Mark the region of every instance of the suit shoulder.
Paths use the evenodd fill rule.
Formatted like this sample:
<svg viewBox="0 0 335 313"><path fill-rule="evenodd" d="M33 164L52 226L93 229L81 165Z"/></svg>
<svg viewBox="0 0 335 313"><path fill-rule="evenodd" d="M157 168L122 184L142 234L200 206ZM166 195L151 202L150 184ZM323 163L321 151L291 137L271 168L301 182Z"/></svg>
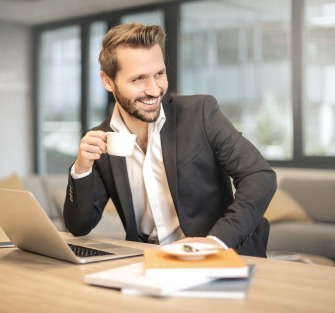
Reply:
<svg viewBox="0 0 335 313"><path fill-rule="evenodd" d="M187 107L192 106L192 107L196 106L211 105L209 104L216 105L217 105L217 100L212 96L210 95L198 94L196 95L171 95L168 100L169 103L175 103L177 107Z"/></svg>
<svg viewBox="0 0 335 313"><path fill-rule="evenodd" d="M196 94L194 95L171 95L168 97L168 101L170 102L181 103L194 103L212 101L216 101L215 97L211 96L213 95L200 94Z"/></svg>

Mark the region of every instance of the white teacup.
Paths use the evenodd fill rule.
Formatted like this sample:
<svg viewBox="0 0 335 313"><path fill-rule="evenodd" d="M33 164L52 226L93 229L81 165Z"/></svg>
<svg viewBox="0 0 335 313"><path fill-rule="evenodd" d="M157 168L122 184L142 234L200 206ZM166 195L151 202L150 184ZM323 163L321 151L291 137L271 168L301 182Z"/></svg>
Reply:
<svg viewBox="0 0 335 313"><path fill-rule="evenodd" d="M128 156L132 155L134 148L136 140L136 136L135 134L125 133L111 132L107 132L107 148L108 154L116 156Z"/></svg>

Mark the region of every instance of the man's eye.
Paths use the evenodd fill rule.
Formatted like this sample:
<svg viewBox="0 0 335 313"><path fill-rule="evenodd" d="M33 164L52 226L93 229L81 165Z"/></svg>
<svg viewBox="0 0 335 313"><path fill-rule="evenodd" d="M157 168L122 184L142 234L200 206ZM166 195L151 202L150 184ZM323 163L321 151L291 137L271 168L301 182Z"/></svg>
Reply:
<svg viewBox="0 0 335 313"><path fill-rule="evenodd" d="M140 82L144 80L144 77L138 77L134 79L133 82Z"/></svg>
<svg viewBox="0 0 335 313"><path fill-rule="evenodd" d="M166 73L163 71L159 72L155 75L158 77L160 77L164 75Z"/></svg>

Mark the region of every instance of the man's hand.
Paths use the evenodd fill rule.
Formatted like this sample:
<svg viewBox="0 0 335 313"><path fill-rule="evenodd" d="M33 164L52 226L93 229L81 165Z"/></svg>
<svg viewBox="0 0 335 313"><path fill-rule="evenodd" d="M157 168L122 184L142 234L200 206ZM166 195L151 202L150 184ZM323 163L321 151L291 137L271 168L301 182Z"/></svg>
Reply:
<svg viewBox="0 0 335 313"><path fill-rule="evenodd" d="M76 174L86 173L93 165L94 160L99 159L102 154L107 152L106 142L107 138L107 134L102 131L89 131L81 140L75 164L75 170Z"/></svg>
<svg viewBox="0 0 335 313"><path fill-rule="evenodd" d="M186 237L186 238L173 242L174 243L203 243L208 244L215 245L221 248L223 247L215 240L211 238L203 237Z"/></svg>

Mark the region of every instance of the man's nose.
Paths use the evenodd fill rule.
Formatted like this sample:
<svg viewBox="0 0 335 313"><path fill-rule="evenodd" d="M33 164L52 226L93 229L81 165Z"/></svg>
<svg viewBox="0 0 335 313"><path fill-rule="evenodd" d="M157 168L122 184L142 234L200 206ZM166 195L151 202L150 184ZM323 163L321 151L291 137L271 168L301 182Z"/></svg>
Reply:
<svg viewBox="0 0 335 313"><path fill-rule="evenodd" d="M154 97L158 97L160 94L160 88L157 81L156 82L155 78L151 78L147 80L146 88L145 90L146 94Z"/></svg>

